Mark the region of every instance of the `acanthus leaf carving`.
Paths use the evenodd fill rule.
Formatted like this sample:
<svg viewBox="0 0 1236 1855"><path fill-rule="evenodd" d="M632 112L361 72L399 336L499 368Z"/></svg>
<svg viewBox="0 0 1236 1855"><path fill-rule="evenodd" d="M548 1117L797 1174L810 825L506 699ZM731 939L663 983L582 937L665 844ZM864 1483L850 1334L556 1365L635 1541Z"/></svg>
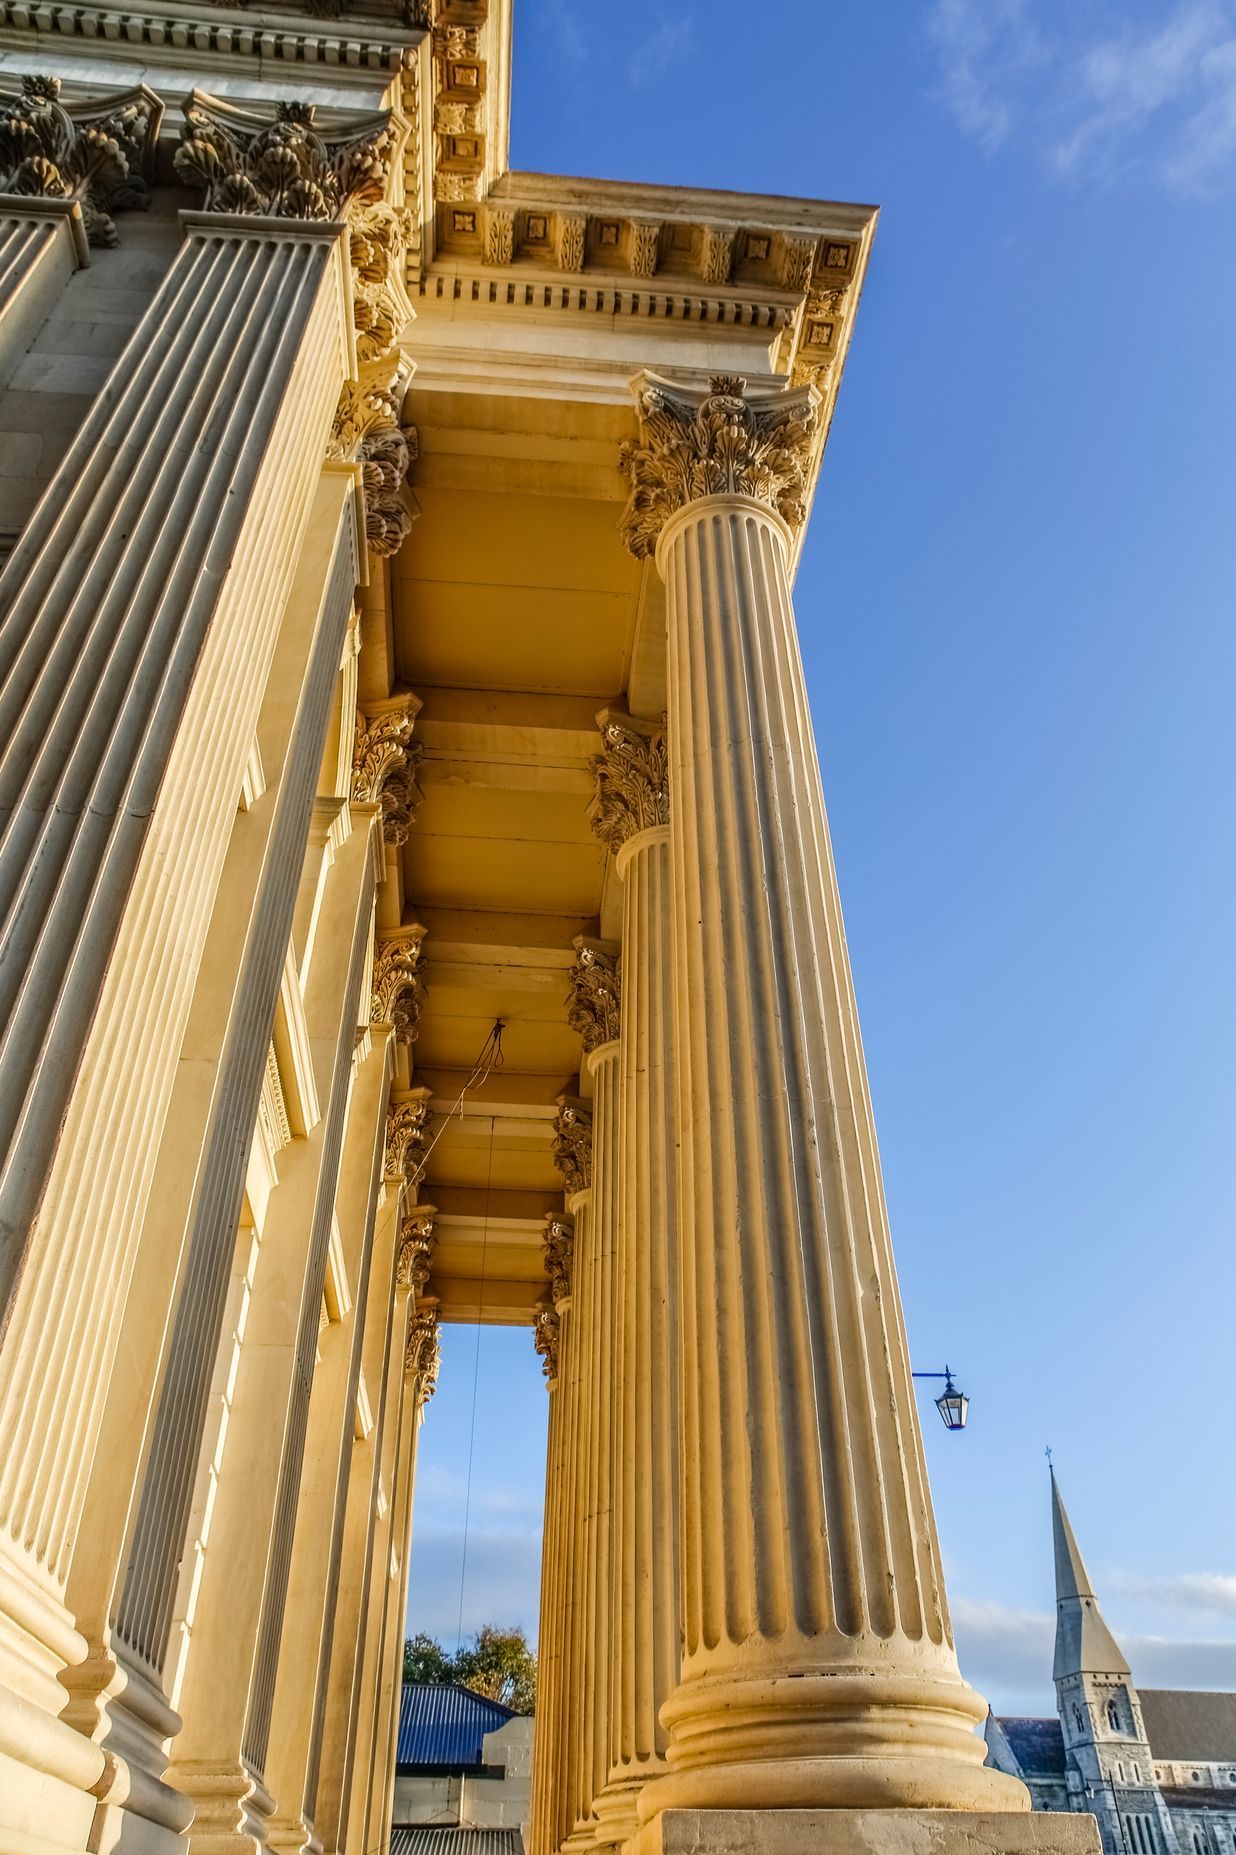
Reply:
<svg viewBox="0 0 1236 1855"><path fill-rule="evenodd" d="M429 1302L417 1307L410 1318L405 1353L405 1375L412 1381L418 1406L423 1405L434 1393L440 1366L441 1352L437 1303Z"/></svg>
<svg viewBox="0 0 1236 1855"><path fill-rule="evenodd" d="M175 169L184 181L204 187L206 210L326 222L340 219L352 200L379 201L386 191L405 135L389 111L351 115L329 127L317 128L315 105L299 101L280 101L273 114L242 108L194 89L185 104L181 143L174 156Z"/></svg>
<svg viewBox="0 0 1236 1855"><path fill-rule="evenodd" d="M409 1044L415 1041L419 1015L425 996L425 985L421 970L425 930L418 925L380 935L375 946L370 1007L370 1023L392 1024L397 1041Z"/></svg>
<svg viewBox="0 0 1236 1855"><path fill-rule="evenodd" d="M589 816L594 834L614 852L638 832L669 823L668 755L664 716L655 724L609 708L598 715L604 751L590 762L597 787Z"/></svg>
<svg viewBox="0 0 1236 1855"><path fill-rule="evenodd" d="M587 1053L618 1037L620 1026L620 976L618 948L614 944L581 934L572 941L577 956L570 973L571 989L567 1002L569 1027L581 1035Z"/></svg>
<svg viewBox="0 0 1236 1855"><path fill-rule="evenodd" d="M27 197L78 199L89 244L109 248L118 242L112 214L125 209L148 210L152 196L145 173L156 141L163 103L145 86L65 105L59 101L60 79L47 75L23 76L20 94L0 96L0 191Z"/></svg>
<svg viewBox="0 0 1236 1855"><path fill-rule="evenodd" d="M563 1096L558 1099L554 1125L553 1158L555 1166L563 1180L564 1190L568 1198L591 1187L592 1171L592 1115L587 1105L575 1097Z"/></svg>
<svg viewBox="0 0 1236 1855"><path fill-rule="evenodd" d="M424 798L416 778L424 750L411 741L416 716L422 704L410 692L387 703L368 716L357 709L351 797L357 802L382 805L384 841L388 847L397 848L406 842L418 807Z"/></svg>
<svg viewBox="0 0 1236 1855"><path fill-rule="evenodd" d="M415 1187L423 1159L431 1116L430 1091L426 1088L417 1088L398 1095L392 1095L387 1111L384 1168L384 1178L391 1183L401 1182L411 1189Z"/></svg>
<svg viewBox="0 0 1236 1855"><path fill-rule="evenodd" d="M349 252L352 272L353 314L359 360L363 363L388 356L415 315L406 287L407 252L417 233L411 210L379 200L357 203L348 214Z"/></svg>
<svg viewBox="0 0 1236 1855"><path fill-rule="evenodd" d="M398 1286L409 1289L419 1298L422 1294L428 1281L436 1245L435 1226L436 1206L418 1202L403 1218L400 1227L400 1245L396 1265L396 1282Z"/></svg>
<svg viewBox="0 0 1236 1855"><path fill-rule="evenodd" d="M631 552L641 558L653 554L663 525L674 514L697 500L716 495L744 496L766 504L794 528L803 523L818 420L819 394L811 387L751 398L743 378L716 375L703 395L646 373L634 383L641 422L640 441L623 446L619 460L632 485L622 522L623 538Z"/></svg>
<svg viewBox="0 0 1236 1855"><path fill-rule="evenodd" d="M538 1306L534 1327L534 1347L542 1361L543 1374L551 1385L557 1380L559 1367L560 1323L559 1315L552 1306L543 1303Z"/></svg>
<svg viewBox="0 0 1236 1855"><path fill-rule="evenodd" d="M359 379L345 382L336 414L328 455L360 461L365 501L366 539L370 550L383 558L394 555L410 530L417 510L404 481L420 450L416 428L402 423L402 409L412 371L411 363L397 350L390 355L361 366Z"/></svg>
<svg viewBox="0 0 1236 1855"><path fill-rule="evenodd" d="M550 1288L550 1297L556 1308L569 1299L572 1289L575 1227L573 1218L563 1213L551 1213L546 1217L543 1244L544 1261Z"/></svg>

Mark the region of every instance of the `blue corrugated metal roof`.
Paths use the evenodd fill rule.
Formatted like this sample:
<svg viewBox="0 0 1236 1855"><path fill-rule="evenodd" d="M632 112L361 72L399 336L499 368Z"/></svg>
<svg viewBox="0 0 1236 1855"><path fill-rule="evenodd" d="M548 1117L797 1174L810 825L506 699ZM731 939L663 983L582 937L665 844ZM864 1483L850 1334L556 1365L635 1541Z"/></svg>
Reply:
<svg viewBox="0 0 1236 1855"><path fill-rule="evenodd" d="M410 1827L394 1827L391 1832L390 1855L523 1855L523 1841L519 1829L414 1826Z"/></svg>
<svg viewBox="0 0 1236 1855"><path fill-rule="evenodd" d="M453 1772L482 1765L482 1743L484 1736L514 1717L512 1710L454 1684L404 1683L401 1694L397 1749L397 1766L432 1767Z"/></svg>

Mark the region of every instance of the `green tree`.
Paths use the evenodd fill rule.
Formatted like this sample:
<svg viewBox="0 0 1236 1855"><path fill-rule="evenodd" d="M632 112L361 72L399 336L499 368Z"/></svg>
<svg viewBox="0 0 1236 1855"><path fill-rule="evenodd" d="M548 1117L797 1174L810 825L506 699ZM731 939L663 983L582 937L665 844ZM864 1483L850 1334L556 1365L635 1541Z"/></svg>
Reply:
<svg viewBox="0 0 1236 1855"><path fill-rule="evenodd" d="M405 1641L403 1679L410 1683L446 1683L454 1679L452 1660L435 1639L423 1632Z"/></svg>
<svg viewBox="0 0 1236 1855"><path fill-rule="evenodd" d="M487 1625L478 1631L471 1644L462 1647L454 1657L455 1679L473 1691L523 1714L531 1714L535 1711L537 1663L523 1630Z"/></svg>
<svg viewBox="0 0 1236 1855"><path fill-rule="evenodd" d="M535 1711L537 1663L523 1629L486 1625L453 1654L448 1654L435 1639L423 1633L405 1641L404 1681L430 1683L456 1682L487 1699L494 1700L524 1715Z"/></svg>

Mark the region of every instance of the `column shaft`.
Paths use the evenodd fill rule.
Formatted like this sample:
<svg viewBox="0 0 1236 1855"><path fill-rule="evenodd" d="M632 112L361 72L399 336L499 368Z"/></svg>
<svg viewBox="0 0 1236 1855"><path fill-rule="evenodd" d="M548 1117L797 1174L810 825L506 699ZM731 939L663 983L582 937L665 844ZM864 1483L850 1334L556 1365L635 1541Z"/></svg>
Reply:
<svg viewBox="0 0 1236 1855"><path fill-rule="evenodd" d="M572 1194L567 1201L576 1228L568 1388L570 1417L563 1503L564 1526L568 1536L564 1557L563 1696L558 1751L558 1813L554 1827L553 1848L560 1849L571 1833L581 1811L584 1787L584 1770L581 1746L584 1697L591 1666L585 1619L586 1550L585 1541L590 1450L590 1417L588 1394L594 1345L592 1329L595 1277L592 1253L592 1194L590 1189Z"/></svg>
<svg viewBox="0 0 1236 1855"><path fill-rule="evenodd" d="M719 376L702 392L645 376L637 385L642 441L623 452L633 487L622 526L634 553L654 554L666 586L678 1120L684 1586L682 1681L663 1709L671 1771L640 1796L645 1821L666 1809L844 1807L1027 1809L1025 1787L984 1768L974 1729L984 1706L960 1678L952 1645L888 1232L865 1072L789 590L790 522L802 522L818 457L816 391L747 393L745 381Z"/></svg>
<svg viewBox="0 0 1236 1855"><path fill-rule="evenodd" d="M0 576L0 606L7 615L0 647L0 1077L0 1307L8 1309L55 1147L88 1032L97 1052L104 1032L95 1010L126 903L132 916L134 877L209 629L238 610L270 635L298 534L346 365L349 317L337 258L338 228L312 224L256 237L252 225L202 216L188 222L187 237L154 303L100 393ZM210 767L200 768L182 892L166 882L169 903L186 916L194 885L217 875L206 811ZM167 1008L151 948L142 975ZM224 704L217 725L229 748L235 709ZM86 1143L71 1123L65 1132L79 1154ZM145 1067L131 1065L150 1100Z"/></svg>
<svg viewBox="0 0 1236 1855"><path fill-rule="evenodd" d="M613 1569L610 1617L611 1671L610 1774L601 1811L605 1840L624 1841L637 1829L636 1800L645 1783L665 1770L666 1736L658 1712L679 1678L676 1320L675 1144L669 830L658 825L630 837L617 856L623 883L620 1182L616 1271L618 1357L615 1378L615 1479Z"/></svg>
<svg viewBox="0 0 1236 1855"><path fill-rule="evenodd" d="M290 899L280 899L285 865L293 897L317 763L331 678L331 604L320 579L332 563L329 546L279 696L295 743L264 806L238 820L237 805L285 628L288 601L346 353L336 235L244 236L223 221L220 231L191 230L176 271L179 295L160 294L8 564L0 590L8 605L11 796L32 802L0 829L1 855L29 849L27 899L41 895L49 910L25 957L10 936L0 963L16 984L19 1016L36 992L60 1026L42 961L60 959L110 888L120 931L61 976L65 1008L75 1024L71 1061L48 1044L55 1088L74 1083L57 1155L0 1357L0 1559L39 1602L13 1623L26 1640L19 1656L0 1647L0 1689L14 1683L36 1701L30 1670L41 1665L51 1684L36 1700L57 1715L66 1707L59 1672L94 1655L86 1685L108 1682L95 1622L108 1617L142 1436L140 1421L122 1430L123 1461L108 1464L100 1522L80 1560L81 1516L113 1390L128 1396L127 1377L154 1376L181 1248L164 1227L152 1259L164 1299L126 1321L162 1141L221 886L240 830L265 875L244 906L256 968L224 967L239 1016L263 1015L251 985L267 987L258 1079L287 941ZM41 1084L32 1074L15 1180L49 1128L30 1107ZM254 1091L224 1091L243 1158L257 1103ZM81 1574L78 1603L93 1641L75 1638L64 1609L65 1581ZM344 579L356 569L349 510L337 559ZM215 292L224 274L238 297L226 314ZM323 678L315 678L315 635L327 658ZM162 461L162 474L147 471L146 444ZM288 719L285 705L300 690L302 711ZM165 523L184 553L169 557ZM183 663L190 630L202 647ZM0 1750L7 1701L0 1693ZM272 939L273 964L257 956ZM114 950L101 990L96 976Z"/></svg>
<svg viewBox="0 0 1236 1855"><path fill-rule="evenodd" d="M332 1629L342 1550L347 1478L354 1436L359 1344L367 1305L366 1258L371 1256L381 1176L390 1064L390 1033L371 1033L371 1045L354 1079L338 1206L338 1221L349 1306L320 1337L320 1361L314 1373L305 1469L300 1488L293 1555L265 1769L265 1782L278 1807L268 1838L271 1848L294 1855L314 1826L310 1810L312 1751L329 1667ZM397 1293L395 1324L399 1346L406 1323L406 1290Z"/></svg>
<svg viewBox="0 0 1236 1855"><path fill-rule="evenodd" d="M566 1699L566 1625L568 1533L566 1519L570 1413L569 1379L572 1343L572 1306L567 1272L564 1288L554 1304L557 1323L556 1368L548 1383L549 1409L546 1461L545 1509L538 1637L537 1717L531 1811L532 1855L551 1855L557 1844L557 1825L563 1805L559 1751L569 1703ZM564 1219L550 1219L549 1226L569 1227Z"/></svg>
<svg viewBox="0 0 1236 1855"><path fill-rule="evenodd" d="M583 1532L584 1567L582 1600L586 1658L579 1708L580 1789L575 1834L595 1840L594 1808L608 1777L610 1726L610 1600L612 1569L613 1397L615 1358L615 1254L617 1235L619 1168L619 1043L615 1039L595 1047L586 1058L593 1082L593 1186L589 1236L589 1287L588 1351L583 1361L583 1396L588 1422L586 1508Z"/></svg>
<svg viewBox="0 0 1236 1855"><path fill-rule="evenodd" d="M740 494L708 496L669 515L656 550L668 597L670 776L679 1065L685 1653L681 1685L666 1706L672 1773L643 1795L641 1814L667 1807L787 1806L1026 1807L1023 1788L982 1769L981 1704L958 1674L949 1628L889 1239L867 1085L788 585L788 526L765 502ZM710 407L732 443L743 410L718 382Z"/></svg>

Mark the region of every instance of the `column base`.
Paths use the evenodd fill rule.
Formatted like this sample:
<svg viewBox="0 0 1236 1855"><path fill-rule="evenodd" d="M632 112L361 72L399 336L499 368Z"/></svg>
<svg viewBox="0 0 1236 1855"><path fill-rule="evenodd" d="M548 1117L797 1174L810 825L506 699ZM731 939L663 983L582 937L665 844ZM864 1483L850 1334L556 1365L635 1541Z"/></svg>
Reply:
<svg viewBox="0 0 1236 1855"><path fill-rule="evenodd" d="M647 1825L624 1847L623 1855L1101 1855L1098 1831L1094 1817L1051 1812L1043 1813L834 1809L708 1810L668 1809Z"/></svg>
<svg viewBox="0 0 1236 1855"><path fill-rule="evenodd" d="M640 1793L649 1780L664 1771L664 1764L646 1769L625 1773L620 1777L611 1777L605 1788L594 1801L593 1811L598 1823L596 1841L597 1847L618 1847L634 1836L639 1827L637 1804Z"/></svg>

